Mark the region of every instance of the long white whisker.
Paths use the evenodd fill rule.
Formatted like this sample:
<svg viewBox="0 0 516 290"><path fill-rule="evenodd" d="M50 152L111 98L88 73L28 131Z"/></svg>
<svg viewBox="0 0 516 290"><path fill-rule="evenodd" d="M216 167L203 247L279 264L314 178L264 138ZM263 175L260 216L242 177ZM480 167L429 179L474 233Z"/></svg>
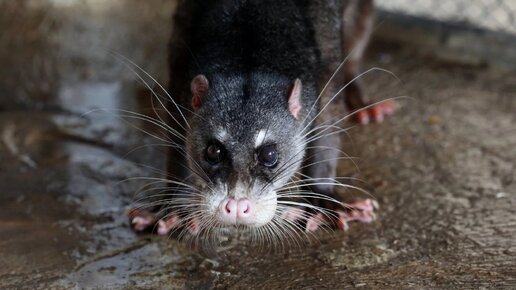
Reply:
<svg viewBox="0 0 516 290"><path fill-rule="evenodd" d="M174 105L180 114L182 118L189 128L190 128L190 126L185 116L182 112L178 105L173 99L164 87L154 78L142 68L132 61L126 57L117 52L113 51L110 51L111 53L128 62L132 65L139 69L141 71L148 77L156 84L157 84L160 89L167 95ZM175 119L170 112L167 111L171 117ZM175 121L182 127L186 130L180 123L180 122ZM128 66L131 70L133 69Z"/></svg>
<svg viewBox="0 0 516 290"><path fill-rule="evenodd" d="M373 103L358 110L352 112L346 115L333 123L332 122L332 126L335 126L341 122L355 115L359 112L365 110L366 110L381 103L392 100L395 100L403 98L408 98L408 96L396 96L398 97L394 97L383 100ZM322 133L328 130L328 128L324 128L321 132L318 133Z"/></svg>
<svg viewBox="0 0 516 290"><path fill-rule="evenodd" d="M376 71L381 71L389 74L396 78L399 82L400 81L394 73L388 70L376 67L373 67L359 74L342 87L324 106L318 113L314 118L312 118L302 131L302 132L306 130L312 122L314 122L327 108L333 101L336 97L340 95L349 85L361 77L371 72Z"/></svg>
<svg viewBox="0 0 516 290"><path fill-rule="evenodd" d="M302 124L304 124L306 120L310 115L310 114L317 104L329 85L333 80L337 74L341 69L346 62L353 54L356 49L358 49L358 46L355 46L350 52L343 60L336 69L333 73L330 78L326 83L319 94L316 100L312 106L303 120ZM309 124L313 122L313 120L309 123Z"/></svg>

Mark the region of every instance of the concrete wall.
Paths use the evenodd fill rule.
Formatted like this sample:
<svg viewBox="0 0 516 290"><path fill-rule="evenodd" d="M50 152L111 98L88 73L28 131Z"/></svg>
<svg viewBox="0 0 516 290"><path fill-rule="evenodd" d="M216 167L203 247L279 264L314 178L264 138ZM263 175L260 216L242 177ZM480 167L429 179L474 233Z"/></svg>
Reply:
<svg viewBox="0 0 516 290"><path fill-rule="evenodd" d="M516 34L516 1L512 0L412 0L377 0L376 2L379 7L388 11L395 11L417 16L422 16L434 19L446 21L471 23L475 26Z"/></svg>

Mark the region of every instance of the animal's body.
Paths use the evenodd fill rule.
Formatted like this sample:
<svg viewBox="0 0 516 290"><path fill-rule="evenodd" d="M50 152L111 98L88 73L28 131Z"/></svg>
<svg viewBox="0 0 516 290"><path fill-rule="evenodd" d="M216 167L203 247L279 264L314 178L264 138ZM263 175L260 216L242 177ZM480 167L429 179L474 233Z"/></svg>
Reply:
<svg viewBox="0 0 516 290"><path fill-rule="evenodd" d="M334 193L337 161L339 156L340 138L337 134L323 134L333 129L325 125L341 125L334 122L346 115L346 109L357 110L367 105L358 81L352 81L358 74L359 63L372 27L372 0L288 0L284 1L266 0L188 0L180 2L174 20L173 35L170 48L171 94L175 102L169 106L172 145L168 157L168 178L172 180L169 194L162 200L159 215L133 211L131 216L137 229L142 229L158 223L158 233L165 234L176 228L187 228L193 233L209 232L212 227L238 225L254 228L279 225L283 219L289 228L298 227L297 222L308 230L315 230L320 223L328 221L345 228L349 220L371 221L374 217L372 201L357 202L348 209ZM376 107L359 114L359 121L366 122L369 118L380 120L391 108ZM334 99L335 94L347 83L345 91ZM325 217L327 209L335 213L334 218ZM306 196L304 204L291 201ZM319 126L319 131L311 131L315 126ZM337 70L344 58L343 68Z"/></svg>

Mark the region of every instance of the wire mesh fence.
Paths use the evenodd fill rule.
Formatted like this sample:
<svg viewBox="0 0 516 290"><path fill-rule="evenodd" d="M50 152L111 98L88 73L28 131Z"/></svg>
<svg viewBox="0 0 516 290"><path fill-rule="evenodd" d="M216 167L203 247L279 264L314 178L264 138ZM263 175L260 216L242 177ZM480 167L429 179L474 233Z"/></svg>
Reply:
<svg viewBox="0 0 516 290"><path fill-rule="evenodd" d="M463 23L473 26L483 28L514 34L516 34L516 0L418 0L376 0L377 5L380 9L433 19L446 22Z"/></svg>

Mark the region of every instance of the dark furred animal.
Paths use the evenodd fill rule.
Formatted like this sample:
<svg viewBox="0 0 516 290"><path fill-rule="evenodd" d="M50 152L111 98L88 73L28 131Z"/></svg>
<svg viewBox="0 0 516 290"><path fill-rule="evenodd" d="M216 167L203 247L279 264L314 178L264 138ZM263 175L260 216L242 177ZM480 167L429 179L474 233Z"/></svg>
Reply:
<svg viewBox="0 0 516 290"><path fill-rule="evenodd" d="M358 65L372 25L372 0L331 1L289 0L284 1L266 0L187 0L180 3L177 9L171 46L171 93L176 103L169 107L171 138L173 142L169 154L168 167L170 192L159 201L158 214L134 209L130 215L136 229L141 230L156 224L158 233L168 234L175 229L186 229L194 235L211 232L223 226L238 225L256 229L271 228L315 230L321 223L329 222L346 229L349 220L371 221L374 217L372 200L368 200L349 205L342 203L333 188L340 185L335 179L340 142L338 134L329 134L345 114L343 99L352 111L367 105L357 81L351 82L358 74ZM392 108L376 106L359 114L359 121L366 123L370 118L380 121ZM339 89L346 84L345 97L334 98ZM342 60L347 57L343 67L337 70ZM325 107L331 101L331 107Z"/></svg>

